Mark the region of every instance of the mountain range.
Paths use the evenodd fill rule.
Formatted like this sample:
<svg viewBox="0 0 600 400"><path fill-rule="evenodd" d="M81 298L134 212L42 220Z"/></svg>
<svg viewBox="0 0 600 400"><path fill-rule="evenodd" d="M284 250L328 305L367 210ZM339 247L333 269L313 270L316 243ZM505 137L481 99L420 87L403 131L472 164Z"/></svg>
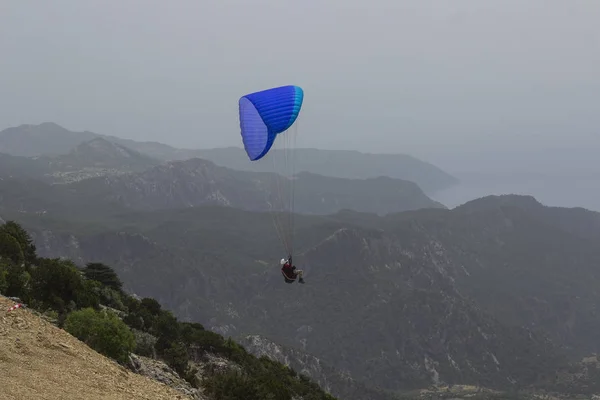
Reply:
<svg viewBox="0 0 600 400"><path fill-rule="evenodd" d="M6 129L0 132L0 152L16 156L34 157L43 155L56 156L66 154L81 144L97 138L102 138L108 141L161 161L179 161L194 158L200 158L212 161L218 165L234 169L258 172L276 172L272 167L284 165L281 161L269 162L250 162L241 148L201 149L177 149L161 143L151 142L141 142L93 133L88 131L78 132L70 131L54 123L48 122L37 125L23 125ZM430 194L458 183L457 179L431 164L403 154L369 154L351 151L323 150L294 148L295 165L296 171L340 178L356 179L375 178L382 176L415 182L425 193ZM284 156L282 150L274 149L270 152L276 161Z"/></svg>
<svg viewBox="0 0 600 400"><path fill-rule="evenodd" d="M417 183L390 177L341 178L305 172L298 175L295 223L296 265L305 271L306 285L284 285L277 261L283 256L264 190L283 179L267 172L234 170L197 157L168 161L109 139L91 136L66 152L71 155L100 148L121 154L120 145L132 151L126 158L140 161L127 164L110 157L71 157L85 162L56 163L80 172L88 159L110 171L59 182L46 163L38 171L37 159L65 157L27 154L0 157L12 169L0 182L0 216L5 220L15 219L30 231L42 256L67 257L79 263L94 261L114 266L128 291L157 299L181 319L199 322L218 333L236 338L252 350L303 369L339 398L388 400L426 388L445 388L462 384L510 393L561 390L560 398L566 398L568 392L590 397L599 390L589 363L581 364L597 351L600 249L596 245L600 235L600 214L579 208L570 209L544 206L531 196L487 196L449 210L428 198Z"/></svg>
<svg viewBox="0 0 600 400"><path fill-rule="evenodd" d="M160 164L159 160L99 137L81 143L65 154L51 156L47 155L41 155L29 157L4 153L0 153L0 178L30 178L42 180L49 183L69 183L93 177L101 176L114 175L131 172L141 172Z"/></svg>
<svg viewBox="0 0 600 400"><path fill-rule="evenodd" d="M248 334L259 335L287 347L316 356L333 371L327 377L348 376L373 388L382 388L391 393L436 385L469 384L501 390L514 390L548 383L557 372L598 349L594 334L600 327L594 313L600 300L595 289L600 283L594 271L600 260L600 252L593 241L599 225L591 223L581 230L577 221L585 213L587 221L598 220L598 214L589 211L548 208L527 197L511 196L485 198L452 210L436 209L411 211L384 217L348 211L326 216L297 216L298 262L306 272L307 286L283 285L275 262L281 254L271 245L275 240L269 215L219 206L132 213L108 219L94 226L48 220L48 216L32 217L25 222L36 238L41 254L71 257L81 262L93 260L115 265L130 290L143 296L152 294L182 318L201 322L221 334L242 338ZM345 388L334 388L332 393L343 393Z"/></svg>
<svg viewBox="0 0 600 400"><path fill-rule="evenodd" d="M97 138L81 144L65 155L52 157L42 156L31 158L9 155L0 155L0 187L7 196L5 202L19 202L11 205L24 212L39 213L62 210L64 214L82 216L74 211L82 205L84 214L93 208L133 210L153 210L215 204L257 211L284 212L294 206L293 210L302 213L326 214L345 209L352 209L380 214L414 209L445 206L427 197L415 183L384 177L364 179L348 179L323 176L305 172L297 174L293 180L273 173L239 171L217 165L210 161L197 158L182 161L162 162L102 139ZM294 204L289 201L292 188L296 194ZM8 205L0 202L0 210Z"/></svg>

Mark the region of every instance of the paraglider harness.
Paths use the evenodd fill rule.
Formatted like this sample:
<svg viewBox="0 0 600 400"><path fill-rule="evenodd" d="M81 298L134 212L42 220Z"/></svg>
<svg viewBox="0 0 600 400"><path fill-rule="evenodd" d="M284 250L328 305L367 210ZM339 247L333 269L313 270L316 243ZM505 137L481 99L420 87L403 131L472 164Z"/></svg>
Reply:
<svg viewBox="0 0 600 400"><path fill-rule="evenodd" d="M281 269L285 282L290 284L296 281L296 276L294 272L296 268L292 263L292 259L291 254L288 258L288 259Z"/></svg>

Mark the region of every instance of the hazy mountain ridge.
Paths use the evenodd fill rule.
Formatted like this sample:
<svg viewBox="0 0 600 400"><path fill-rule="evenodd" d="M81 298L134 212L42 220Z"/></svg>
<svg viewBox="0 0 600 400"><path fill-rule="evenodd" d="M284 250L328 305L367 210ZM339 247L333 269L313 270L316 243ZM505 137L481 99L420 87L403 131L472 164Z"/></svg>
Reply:
<svg viewBox="0 0 600 400"><path fill-rule="evenodd" d="M161 143L151 142L141 142L88 132L72 132L54 123L49 122L38 125L24 125L6 129L0 133L0 153L23 156L33 156L66 154L78 145L95 138L101 138L162 161L180 161L193 158L202 158L212 161L218 165L234 169L258 172L273 172L272 163L249 162L242 148L199 149L177 149ZM383 176L414 182L428 194L456 184L457 179L433 165L404 154L372 154L348 151L306 149L295 149L296 171L340 178L355 179L375 178ZM279 150L273 148L272 153L275 158L281 157Z"/></svg>
<svg viewBox="0 0 600 400"><path fill-rule="evenodd" d="M436 385L467 383L501 389L547 384L568 363L598 350L594 333L600 329L597 319L600 252L596 247L600 232L600 214L581 209L546 207L529 196L492 196L473 201L451 210L436 208L399 212L414 207L439 207L422 193L416 184L383 177L363 180L340 179L304 173L298 175L296 208L315 215L296 215L296 263L307 272L307 285L283 285L276 261L282 256L270 215L240 210L264 210L265 193L271 174L232 170L201 159L169 162L118 175L109 175L58 186L27 179L36 172L20 165L21 159L5 158L17 176L0 180L0 216L5 219L18 218L32 231L43 256L67 256L79 262L102 261L115 266L131 291L158 299L183 318L199 321L221 334L239 336L250 333L267 336L294 352L294 362L306 362L306 351L332 368L322 379L341 393L352 388L336 378L338 371L345 371L369 392L371 385L402 391ZM577 390L594 387L593 372L570 383ZM111 141L91 139L106 149L116 149ZM370 202L374 193L382 195Z"/></svg>
<svg viewBox="0 0 600 400"><path fill-rule="evenodd" d="M298 216L298 262L307 272L307 285L283 285L275 262L279 256L269 216L222 207L214 207L133 214L106 221L115 227L103 233L77 233L77 228L35 235L41 250L55 256L63 254L112 263L118 268L128 286L140 294L153 294L184 318L199 320L221 334L238 336L249 333L265 335L288 347L308 351L333 368L394 391L437 384L464 383L500 388L519 387L545 382L567 363L566 355L576 361L582 352L591 353L596 347L583 328L595 323L590 307L599 302L589 268L600 255L594 245L563 229L538 219L544 212L554 216L552 208L522 208L525 197L506 198L499 208L490 197L455 210L419 210L381 217L348 211L321 217ZM583 210L560 210L556 213L568 222L569 211L579 215ZM515 269L502 267L506 262L523 272L515 282ZM567 309L558 292L574 300ZM573 262L572 255L578 256L574 269L559 267ZM568 332L555 321L570 320Z"/></svg>
<svg viewBox="0 0 600 400"><path fill-rule="evenodd" d="M46 155L38 156L18 156L7 154L0 154L0 177L7 178L22 178L38 179L48 183L68 183L94 177L110 175L117 175L129 172L140 172L160 164L161 161L99 137L81 143L66 154L50 156Z"/></svg>
<svg viewBox="0 0 600 400"><path fill-rule="evenodd" d="M131 209L144 210L187 207L209 204L219 204L243 209L264 211L269 209L267 200L274 204L274 211L284 211L283 207L287 207L286 193L273 197L277 192L277 185L275 179L286 180L282 177L277 178L267 173L254 173L242 172L219 166L209 161L201 159L191 159L186 161L172 162L152 168L141 173L87 180L70 186L75 190L81 193L93 194L110 202L117 202ZM362 180L352 180L324 177L312 174L302 173L295 178L295 211L299 213L327 214L345 208L382 214L416 208L443 207L443 205L428 199L415 183L383 178ZM288 182L281 182L280 187L290 186Z"/></svg>
<svg viewBox="0 0 600 400"><path fill-rule="evenodd" d="M504 205L487 211L478 211L463 217L463 224L470 224L473 234L469 241L453 250L455 259L460 261L470 274L469 279L456 280L459 286L506 323L544 329L556 342L567 346L577 358L599 350L595 334L600 328L596 315L600 302L600 293L597 289L600 284L600 256L597 246L596 231L588 229L574 229L575 224L584 211L576 209L547 208L540 205L531 211L517 206ZM586 211L588 222L598 221L598 213ZM443 240L450 240L449 234L436 230ZM488 261L487 265L481 265L479 258L484 255ZM454 220L452 225L460 227L460 222ZM490 214L496 220L491 225Z"/></svg>
<svg viewBox="0 0 600 400"><path fill-rule="evenodd" d="M142 298L122 290L122 282L110 266L94 263L77 268L69 259L48 259L39 256L28 232L12 221L0 226L0 307L6 310L0 325L0 359L7 368L0 378L3 398L33 398L46 395L51 398L80 399L83 393L90 398L186 398L199 400L220 399L243 394L246 399L262 400L276 393L285 398L298 398L334 400L313 382L278 363L252 356L235 342L207 330L200 323L183 323L153 298ZM150 378L132 374L128 369ZM10 309L16 302L21 308Z"/></svg>
<svg viewBox="0 0 600 400"><path fill-rule="evenodd" d="M383 176L415 182L428 194L454 185L458 183L457 179L433 165L405 154L374 154L355 151L313 149L309 148L299 148L294 150L295 166L296 170L308 172L320 175L351 179L360 179L375 178ZM230 148L208 149L196 150L196 156L210 160L217 164L236 169L263 172L267 172L273 169L268 164L247 162L245 154L242 148L228 147ZM284 150L272 149L272 157L276 160L274 165L283 165Z"/></svg>
<svg viewBox="0 0 600 400"><path fill-rule="evenodd" d="M492 316L483 311L454 286L454 278L462 272L448 256L445 246L425 233L411 232L411 238L360 229L342 229L308 252L305 257L312 266L311 287L301 295L296 290L289 300L285 288L270 286L274 299L258 303L270 310L272 322L284 320L286 324L261 324L270 327L266 333L288 345L302 345L336 367L349 370L352 374L391 390L400 390L445 383L465 383L505 389L507 381L521 386L537 381L537 371L549 371L559 363L559 351L542 336L520 328L504 326ZM285 305L284 310L274 309L267 304L273 302ZM319 316L308 319L317 309ZM300 329L306 324L310 329Z"/></svg>
<svg viewBox="0 0 600 400"><path fill-rule="evenodd" d="M65 154L83 142L91 140L98 136L94 133L86 131L82 132L72 132L52 122L46 122L38 125L29 124L25 124L15 127L8 128L0 132L0 152L10 154L15 156L32 157L44 155L53 156Z"/></svg>
<svg viewBox="0 0 600 400"><path fill-rule="evenodd" d="M250 286L239 281L237 273L227 268L228 264L216 265L209 255L197 261L201 268L186 260L178 260L179 255L165 253L152 239L130 234L109 234L84 238L65 237L64 245L73 252L86 255L81 259L112 261L128 268L121 273L129 287L142 295L146 293L162 293L156 297L168 304L178 303L177 313L193 320L206 321L204 325L224 335L239 335L246 329L259 332L262 326L279 326L269 333L288 346L304 348L352 376L368 379L370 383L397 390L422 387L459 379L464 383L505 386L505 374L524 385L536 376L527 376L521 368L530 365L546 370L557 365L552 359L554 353L545 351L545 341L526 331L505 329L459 297L430 271L417 280L421 289L408 290L407 295L399 295L393 275L368 274L370 281L365 281L365 272L358 271L346 272L345 283L334 290L324 288L336 277L324 276L311 272L311 293L301 294L297 289L281 288L280 278L274 270L267 287L253 279ZM391 314L398 323L396 330L406 321L413 321L394 340L386 328ZM363 287L380 285L386 290L364 295L351 282ZM342 380L336 380L332 387L335 393L351 390ZM350 319L335 317L340 303L352 315ZM440 336L450 335L448 345L436 350L435 342ZM356 236L356 242L347 243L347 247L360 250L361 237ZM54 243L50 255L67 254ZM437 332L440 316L448 314L441 331ZM401 354L382 356L398 345ZM47 248L38 236L35 243L40 243L40 252L46 254ZM496 372L495 357L503 364L502 372ZM511 377L511 366L520 370L519 377ZM530 358L529 352L542 354L540 359ZM356 253L348 250L348 258L356 258ZM339 271L329 271L328 275L341 276ZM396 311L392 312L386 304L391 302ZM310 299L322 297L327 292L327 296L310 303ZM163 265L170 265L167 277ZM488 351L483 351L481 361L478 353L489 346ZM296 351L296 361L304 357ZM366 371L365 360L370 360ZM329 379L338 375L331 372ZM389 386L392 381L400 386ZM337 241L333 237L328 243ZM214 266L205 265L212 261Z"/></svg>
<svg viewBox="0 0 600 400"><path fill-rule="evenodd" d="M282 187L290 184L282 177L278 177L273 174L238 171L218 166L209 161L200 158L157 165L138 173L126 172L79 180L66 185L52 185L32 179L27 181L16 179L0 181L5 200L0 201L0 210L18 210L28 213L44 213L60 215L72 214L78 209L91 215L126 210L156 210L164 208L181 208L213 204L257 211L284 211L288 205L285 191L278 193L278 179ZM295 179L295 211L299 213L327 214L345 208L382 214L416 208L445 207L429 198L414 183L384 178L361 180L350 180L326 177L303 173Z"/></svg>
<svg viewBox="0 0 600 400"><path fill-rule="evenodd" d="M134 172L141 172L150 168L159 165L160 161L151 157L105 139L98 137L80 144L73 149L69 153L51 158L47 157L39 157L49 164L49 168L54 171L53 176L58 177L65 173L80 174L81 176L73 180L81 180L90 177L90 173L96 172L97 175L109 175L117 173Z"/></svg>
<svg viewBox="0 0 600 400"><path fill-rule="evenodd" d="M580 207L574 208L545 206L531 196L503 195L498 196L488 196L484 198L468 202L455 209L469 213L495 209L499 209L503 206L508 206L517 207L526 211L538 219L554 226L562 229L568 233L573 234L583 239L595 241L600 239L600 212L588 210Z"/></svg>

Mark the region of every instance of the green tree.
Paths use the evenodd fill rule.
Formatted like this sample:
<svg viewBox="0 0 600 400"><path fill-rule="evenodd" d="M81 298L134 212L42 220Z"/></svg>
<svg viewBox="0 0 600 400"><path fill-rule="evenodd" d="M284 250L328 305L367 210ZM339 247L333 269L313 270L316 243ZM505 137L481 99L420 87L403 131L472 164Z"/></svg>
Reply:
<svg viewBox="0 0 600 400"><path fill-rule="evenodd" d="M163 356L168 365L174 369L179 375L183 377L186 373L188 369L188 364L189 358L186 347L182 343L178 342L172 342L163 352Z"/></svg>
<svg viewBox="0 0 600 400"><path fill-rule="evenodd" d="M0 231L1 231L10 235L17 241L23 253L24 261L28 263L34 263L37 258L36 248L31 237L26 230L22 228L19 224L13 221L8 221L0 227Z"/></svg>
<svg viewBox="0 0 600 400"><path fill-rule="evenodd" d="M8 296L13 296L18 297L23 301L27 303L31 300L30 279L31 277L28 271L23 266L12 263L6 264L6 289L5 294Z"/></svg>
<svg viewBox="0 0 600 400"><path fill-rule="evenodd" d="M181 332L180 325L175 316L170 311L162 311L157 320L154 332L158 338L157 345L157 350L161 351L163 349L169 347L169 344L178 341L181 336Z"/></svg>
<svg viewBox="0 0 600 400"><path fill-rule="evenodd" d="M70 313L67 317L64 325L65 330L85 343L100 353L112 358L122 363L127 362L129 353L135 348L135 336L125 323L120 320L117 315L109 311L97 311L92 308L86 308L81 310Z"/></svg>
<svg viewBox="0 0 600 400"><path fill-rule="evenodd" d="M9 259L10 260L17 265L20 266L25 260L23 252L19 243L13 236L2 230L0 230L0 257Z"/></svg>
<svg viewBox="0 0 600 400"><path fill-rule="evenodd" d="M102 288L100 283L96 281L84 280L82 290L76 291L75 296L75 300L77 307L82 308L92 307L93 308L98 309L101 303L102 293Z"/></svg>
<svg viewBox="0 0 600 400"><path fill-rule="evenodd" d="M126 311L126 308L122 301L122 296L121 292L115 290L109 287L101 287L99 291L100 298L100 302L105 305L112 308L123 311ZM102 286L98 281L92 281L88 280L85 282L95 282Z"/></svg>
<svg viewBox="0 0 600 400"><path fill-rule="evenodd" d="M125 318L125 322L132 328L151 333L158 336L156 329L157 320L161 314L161 306L156 300L149 298L143 298L140 302L133 297L124 295L123 298L123 305L128 309L128 314Z"/></svg>
<svg viewBox="0 0 600 400"><path fill-rule="evenodd" d="M143 298L141 301L141 307L142 307L148 311L151 315L157 316L159 315L161 311L161 307L160 303L156 300L152 298Z"/></svg>
<svg viewBox="0 0 600 400"><path fill-rule="evenodd" d="M118 276L112 268L104 264L100 263L88 263L83 270L84 274L87 279L98 281L104 285L117 291L121 291L122 287L122 283Z"/></svg>
<svg viewBox="0 0 600 400"><path fill-rule="evenodd" d="M80 307L92 306L94 304L89 304L92 299L85 290L84 281L77 268L72 262L66 260L41 258L37 266L32 270L31 283L33 297L44 306L57 310L62 314L75 308L78 301Z"/></svg>
<svg viewBox="0 0 600 400"><path fill-rule="evenodd" d="M264 400L264 398L260 396L259 389L251 378L245 374L235 371L231 371L221 374L216 374L211 377L204 380L203 383L206 393L210 395L214 398L225 400ZM292 398L287 396L286 400Z"/></svg>

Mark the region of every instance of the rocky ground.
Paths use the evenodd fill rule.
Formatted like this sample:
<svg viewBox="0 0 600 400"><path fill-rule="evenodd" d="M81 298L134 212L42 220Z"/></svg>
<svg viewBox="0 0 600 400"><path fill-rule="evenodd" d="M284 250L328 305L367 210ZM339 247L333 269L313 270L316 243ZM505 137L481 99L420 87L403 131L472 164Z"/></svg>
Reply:
<svg viewBox="0 0 600 400"><path fill-rule="evenodd" d="M63 330L23 308L10 311L6 311L16 303L0 295L0 385L3 400L60 400L94 400L99 399L106 400L145 399L149 400L200 399L185 394L153 379L130 371L98 353Z"/></svg>

